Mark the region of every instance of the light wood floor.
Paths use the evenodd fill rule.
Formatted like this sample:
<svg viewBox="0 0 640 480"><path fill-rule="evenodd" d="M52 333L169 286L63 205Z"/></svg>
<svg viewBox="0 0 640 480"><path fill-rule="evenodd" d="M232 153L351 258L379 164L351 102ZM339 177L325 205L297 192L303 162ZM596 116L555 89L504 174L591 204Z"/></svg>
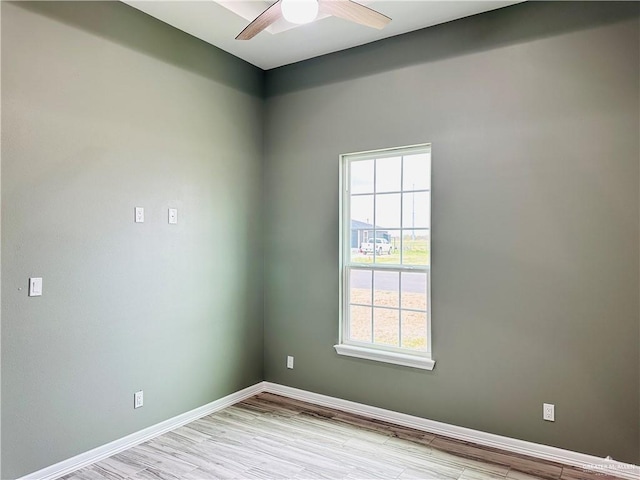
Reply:
<svg viewBox="0 0 640 480"><path fill-rule="evenodd" d="M452 440L446 438L305 403L270 394L261 394L61 478L65 480L178 480L241 479L386 479L492 480L577 479L604 480L610 477L588 473L575 469Z"/></svg>

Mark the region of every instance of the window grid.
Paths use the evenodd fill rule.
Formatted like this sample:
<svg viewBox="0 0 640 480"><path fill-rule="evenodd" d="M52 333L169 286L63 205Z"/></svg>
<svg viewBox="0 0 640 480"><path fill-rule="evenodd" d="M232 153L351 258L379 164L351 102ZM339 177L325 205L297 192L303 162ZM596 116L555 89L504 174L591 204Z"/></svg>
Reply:
<svg viewBox="0 0 640 480"><path fill-rule="evenodd" d="M400 165L401 170L400 187L401 191L400 196L400 255L400 264L403 264L404 248L403 241L404 243L404 236L402 232L403 223L404 215L404 199L402 190L404 189L404 157L402 155ZM399 324L400 334L399 341L400 347L402 344L401 327L402 321L400 312ZM401 286L399 286L400 295L401 293ZM399 277L402 277L401 273Z"/></svg>
<svg viewBox="0 0 640 480"><path fill-rule="evenodd" d="M402 338L403 340L402 333L402 277L403 277L402 273L399 273L398 278L398 328L399 332L398 341L400 347L402 348ZM401 261L402 259L402 249L401 251ZM402 214L402 205L401 207L401 216ZM401 184L402 186L402 179Z"/></svg>
<svg viewBox="0 0 640 480"><path fill-rule="evenodd" d="M380 305L376 305L375 300L375 270L371 268L371 287L370 304L352 302L349 298L349 307L362 307L371 309L370 321L371 323L371 334L370 343L375 344L375 310L388 310L398 312L398 346L401 348L407 348L402 346L402 312L409 312L418 313L428 315L428 300L425 309L402 307L402 286L403 270L392 270L400 273L398 281L398 307ZM429 279L426 275L425 296L429 289ZM425 326L425 338L427 338L428 332L426 323ZM350 341L358 341L351 338ZM416 349L417 352L423 349ZM417 273L412 271L407 273Z"/></svg>
<svg viewBox="0 0 640 480"><path fill-rule="evenodd" d="M371 343L374 343L375 336L374 331L375 331L374 312L374 304L375 300L374 298L375 292L374 277L375 271L371 269L371 309L370 307L371 313ZM374 189L375 187L375 166L374 168ZM374 203L374 219L375 217L375 201ZM375 222L374 225L375 227Z"/></svg>
<svg viewBox="0 0 640 480"><path fill-rule="evenodd" d="M408 190L390 191L389 191L378 193L376 194L379 196L383 195L387 195L407 193L430 193L432 189L417 189L413 190L412 189ZM367 193L355 193L351 194L352 197L365 196L369 196L373 194L374 193L371 192Z"/></svg>
<svg viewBox="0 0 640 480"><path fill-rule="evenodd" d="M428 193L430 211L431 188L405 189L404 179L405 167L405 157L419 153L430 153L429 146L423 146L423 150L418 152L404 152L400 154L381 156L373 155L359 159L347 159L345 163L345 194L344 201L345 237L341 240L346 250L344 263L346 284L344 290L344 299L346 322L343 331L348 342L359 344L364 343L353 339L349 317L352 307L362 307L370 309L370 343L377 348L387 349L389 345L375 343L376 335L376 308L380 311L388 310L397 312L397 329L398 337L397 346L390 349L407 353L422 354L426 353L430 355L430 301L429 297L430 287L430 266L431 260L430 237L431 227L428 221L426 227L416 228L414 221L409 229L406 225L404 217L405 199L404 194ZM399 264L377 264L378 255L374 240L378 237L378 200L379 196L399 194L400 211L399 228L386 229L399 232ZM351 253L351 249L346 247L351 245L351 197L371 195L373 203L373 221L372 228L374 247L372 253L373 263L364 263L354 262ZM380 306L375 304L376 281L375 276L376 271L398 272L398 307ZM403 307L403 273L425 273L425 309ZM423 326L425 345L421 350L404 348L403 329L403 312L424 314L426 321ZM405 232L422 232L427 234L428 261L425 265L404 264ZM400 190L378 192L378 159L400 156ZM357 160L373 160L373 192L350 193L351 167ZM351 273L356 270L370 271L370 305L351 301Z"/></svg>
<svg viewBox="0 0 640 480"><path fill-rule="evenodd" d="M377 255L375 245L375 243L377 236L376 228L377 224L377 159L374 159L373 164L374 168L373 173L374 173L373 178L373 240L374 244L373 249L373 263L375 264L377 259ZM372 309L372 343L374 343L375 336L374 332L375 322L375 317L373 308ZM372 299L375 286L373 283L375 275L375 273L372 273ZM349 167L350 169L352 164L351 163Z"/></svg>
<svg viewBox="0 0 640 480"><path fill-rule="evenodd" d="M405 312L423 313L427 313L427 311L422 309L402 308L398 307L380 306L373 305L353 302L354 303L350 303L350 306L367 307L367 308L371 307L379 309L392 310L400 311Z"/></svg>

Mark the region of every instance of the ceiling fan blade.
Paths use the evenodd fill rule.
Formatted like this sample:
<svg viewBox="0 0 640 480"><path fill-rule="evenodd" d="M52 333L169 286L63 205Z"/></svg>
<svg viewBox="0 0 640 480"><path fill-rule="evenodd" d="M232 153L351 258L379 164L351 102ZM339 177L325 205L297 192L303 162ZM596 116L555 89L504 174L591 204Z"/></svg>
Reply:
<svg viewBox="0 0 640 480"><path fill-rule="evenodd" d="M350 0L319 0L321 10L325 13L363 25L378 29L384 28L392 19L368 7L362 5Z"/></svg>
<svg viewBox="0 0 640 480"><path fill-rule="evenodd" d="M236 40L248 40L252 38L275 22L282 17L281 4L281 0L278 0L264 11L247 26L236 38Z"/></svg>

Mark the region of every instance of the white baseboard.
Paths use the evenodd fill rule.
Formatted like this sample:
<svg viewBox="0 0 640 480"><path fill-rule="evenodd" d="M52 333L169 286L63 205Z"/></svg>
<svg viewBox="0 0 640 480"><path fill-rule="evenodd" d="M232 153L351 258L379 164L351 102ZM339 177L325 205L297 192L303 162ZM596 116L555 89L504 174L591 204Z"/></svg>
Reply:
<svg viewBox="0 0 640 480"><path fill-rule="evenodd" d="M443 423L376 407L311 392L268 382L264 382L264 391L315 404L369 417L375 419L484 446L496 448L515 453L614 476L632 480L640 480L640 466L615 461L545 445L539 444Z"/></svg>
<svg viewBox="0 0 640 480"><path fill-rule="evenodd" d="M172 430L260 393L264 391L264 381L254 385L177 416L111 442L22 477L17 480L52 480L109 457Z"/></svg>
<svg viewBox="0 0 640 480"><path fill-rule="evenodd" d="M17 480L52 480L99 461L205 416L263 392L267 392L384 421L451 438L474 443L540 459L559 463L631 480L640 480L640 466L633 465L571 451L456 426L354 402L268 382L261 382L195 409L68 459L22 477Z"/></svg>

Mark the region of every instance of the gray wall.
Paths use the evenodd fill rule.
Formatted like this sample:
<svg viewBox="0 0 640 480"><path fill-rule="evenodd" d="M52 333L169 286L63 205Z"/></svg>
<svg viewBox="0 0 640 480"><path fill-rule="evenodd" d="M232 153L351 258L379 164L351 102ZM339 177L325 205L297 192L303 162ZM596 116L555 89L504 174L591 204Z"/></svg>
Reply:
<svg viewBox="0 0 640 480"><path fill-rule="evenodd" d="M519 5L264 73L118 2L2 3L2 224L2 479L23 475L199 406L263 379L503 435L640 463L639 243L640 195L638 92L639 32L637 4L561 3ZM337 356L332 347L338 336L337 202L338 154L421 142L434 143L433 342L436 370L428 372ZM44 276L44 297L27 298L27 277ZM541 402L556 403L557 422L541 421ZM137 389L145 390L145 407L134 411L131 398ZM146 223L133 224L133 206L146 207ZM166 208L179 207L179 225L166 224ZM284 368L287 354L296 355L296 369ZM263 258L266 264L264 306L262 294ZM267 202L265 223L261 225L262 202Z"/></svg>
<svg viewBox="0 0 640 480"><path fill-rule="evenodd" d="M118 2L2 3L2 478L16 478L202 405L263 379L260 217L262 148L262 71ZM28 277L43 276L45 293L39 298L27 297ZM146 223L133 224L134 206L146 207ZM167 225L167 207L179 208L179 225ZM133 392L144 388L144 408L133 410Z"/></svg>
<svg viewBox="0 0 640 480"><path fill-rule="evenodd" d="M466 427L625 461L640 462L639 305L639 38L638 3L533 3L504 9L268 72L265 133L266 219L268 238L265 257L265 374L267 380ZM433 143L433 351L437 365L431 372L338 356L332 347L338 341L338 154L414 143ZM556 404L556 423L542 421L542 402ZM295 355L296 369L286 370L285 355Z"/></svg>

